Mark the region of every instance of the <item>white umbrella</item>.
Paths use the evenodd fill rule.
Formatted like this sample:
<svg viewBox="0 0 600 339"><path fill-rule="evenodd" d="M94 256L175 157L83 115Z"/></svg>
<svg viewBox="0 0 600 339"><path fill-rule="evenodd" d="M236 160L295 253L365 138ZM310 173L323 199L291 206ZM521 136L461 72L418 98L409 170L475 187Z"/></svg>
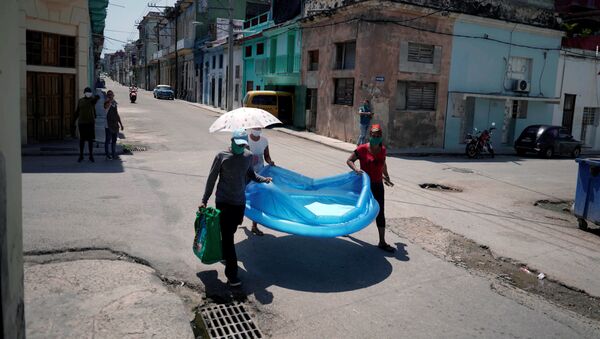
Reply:
<svg viewBox="0 0 600 339"><path fill-rule="evenodd" d="M265 110L254 108L243 107L231 111L222 115L210 126L209 131L211 133L218 131L226 132L230 132L241 128L245 129L258 128L263 128L275 124L281 124L281 121Z"/></svg>

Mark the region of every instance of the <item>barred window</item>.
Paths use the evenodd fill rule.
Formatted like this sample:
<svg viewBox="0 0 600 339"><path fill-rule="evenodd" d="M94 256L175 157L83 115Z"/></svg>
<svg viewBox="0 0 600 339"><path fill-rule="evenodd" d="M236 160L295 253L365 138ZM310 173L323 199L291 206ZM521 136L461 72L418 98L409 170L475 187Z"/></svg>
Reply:
<svg viewBox="0 0 600 339"><path fill-rule="evenodd" d="M433 64L434 58L434 54L435 46L433 45L422 44L409 42L408 45L408 61L415 62Z"/></svg>
<svg viewBox="0 0 600 339"><path fill-rule="evenodd" d="M334 104L341 105L346 105L351 106L353 105L354 87L354 78L334 78L335 83Z"/></svg>

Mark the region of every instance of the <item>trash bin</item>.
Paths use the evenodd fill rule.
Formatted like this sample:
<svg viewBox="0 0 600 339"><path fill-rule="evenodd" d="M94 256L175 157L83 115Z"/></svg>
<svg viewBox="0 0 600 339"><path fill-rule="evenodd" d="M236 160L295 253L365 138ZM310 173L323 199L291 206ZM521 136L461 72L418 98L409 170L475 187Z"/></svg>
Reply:
<svg viewBox="0 0 600 339"><path fill-rule="evenodd" d="M588 224L587 221L600 225L600 159L575 159L579 166L576 193L574 209L574 215L578 218L579 228L586 229Z"/></svg>

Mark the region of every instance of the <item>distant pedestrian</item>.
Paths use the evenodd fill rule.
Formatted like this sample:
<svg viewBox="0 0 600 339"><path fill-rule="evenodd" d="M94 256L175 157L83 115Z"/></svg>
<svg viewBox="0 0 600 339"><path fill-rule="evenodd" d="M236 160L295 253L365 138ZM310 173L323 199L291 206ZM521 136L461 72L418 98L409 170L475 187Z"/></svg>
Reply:
<svg viewBox="0 0 600 339"><path fill-rule="evenodd" d="M384 183L389 186L393 186L387 170L386 157L386 149L382 142L382 131L379 124L374 124L370 130L370 139L368 144L359 145L355 151L350 156L347 161L347 165L358 174L367 173L370 178L370 184L373 195L379 205L380 209L376 219L376 224L378 229L379 241L378 247L383 250L389 252L395 252L394 248L385 242L385 227L386 225L384 209ZM356 167L355 162L358 159L360 163L360 170Z"/></svg>
<svg viewBox="0 0 600 339"><path fill-rule="evenodd" d="M270 156L269 147L267 138L263 135L261 135L262 129L260 128L250 129L249 148L253 155L252 160L252 164L253 168L256 173L260 173L264 166L265 160L269 165L273 166L275 165ZM253 221L251 230L254 235L262 236L263 232L258 229L258 224Z"/></svg>
<svg viewBox="0 0 600 339"><path fill-rule="evenodd" d="M231 287L242 285L238 275L237 257L234 244L234 234L243 220L246 200L245 195L246 182L247 177L256 182L270 183L272 179L258 175L253 169L252 163L252 153L246 149L248 145L248 133L243 129L239 129L233 132L229 149L219 153L215 156L206 184L205 192L200 207L205 208L213 191L215 183L219 179L216 191L216 207L220 212L220 221L223 257L226 266L225 274Z"/></svg>
<svg viewBox="0 0 600 339"><path fill-rule="evenodd" d="M107 113L106 115L105 136L105 154L107 160L117 159L116 154L116 142L118 137L119 129L119 124L122 131L124 129L119 114L118 115L117 103L114 99L114 92L110 89L107 93L107 99L105 100L104 107ZM109 143L111 146L111 153L109 156Z"/></svg>
<svg viewBox="0 0 600 339"><path fill-rule="evenodd" d="M360 125L359 123L360 130L360 134L356 145L362 145L367 141L367 137L371 123L373 115L370 104L369 100L365 99L359 109L358 114L360 118Z"/></svg>
<svg viewBox="0 0 600 339"><path fill-rule="evenodd" d="M74 115L75 124L78 129L80 142L79 143L79 155L78 162L82 162L83 158L85 142L88 141L89 155L89 160L94 163L93 150L93 143L95 139L95 126L96 112L95 107L96 103L99 99L99 95L93 96L91 88L87 87L84 90L84 97L79 99Z"/></svg>

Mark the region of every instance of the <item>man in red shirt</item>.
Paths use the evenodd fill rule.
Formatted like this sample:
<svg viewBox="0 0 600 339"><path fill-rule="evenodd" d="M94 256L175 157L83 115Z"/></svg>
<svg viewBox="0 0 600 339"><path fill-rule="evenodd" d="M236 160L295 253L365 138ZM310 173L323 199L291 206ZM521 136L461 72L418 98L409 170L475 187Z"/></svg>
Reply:
<svg viewBox="0 0 600 339"><path fill-rule="evenodd" d="M360 145L357 148L350 156L347 161L348 166L360 176L364 172L368 174L371 181L370 185L374 197L379 204L380 210L376 220L379 236L379 242L378 247L387 252L395 252L394 248L385 242L385 225L384 202L384 183L389 186L393 186L387 170L386 159L386 149L382 142L382 132L380 124L375 124L371 126L369 143ZM360 161L360 170L355 165L356 159Z"/></svg>

